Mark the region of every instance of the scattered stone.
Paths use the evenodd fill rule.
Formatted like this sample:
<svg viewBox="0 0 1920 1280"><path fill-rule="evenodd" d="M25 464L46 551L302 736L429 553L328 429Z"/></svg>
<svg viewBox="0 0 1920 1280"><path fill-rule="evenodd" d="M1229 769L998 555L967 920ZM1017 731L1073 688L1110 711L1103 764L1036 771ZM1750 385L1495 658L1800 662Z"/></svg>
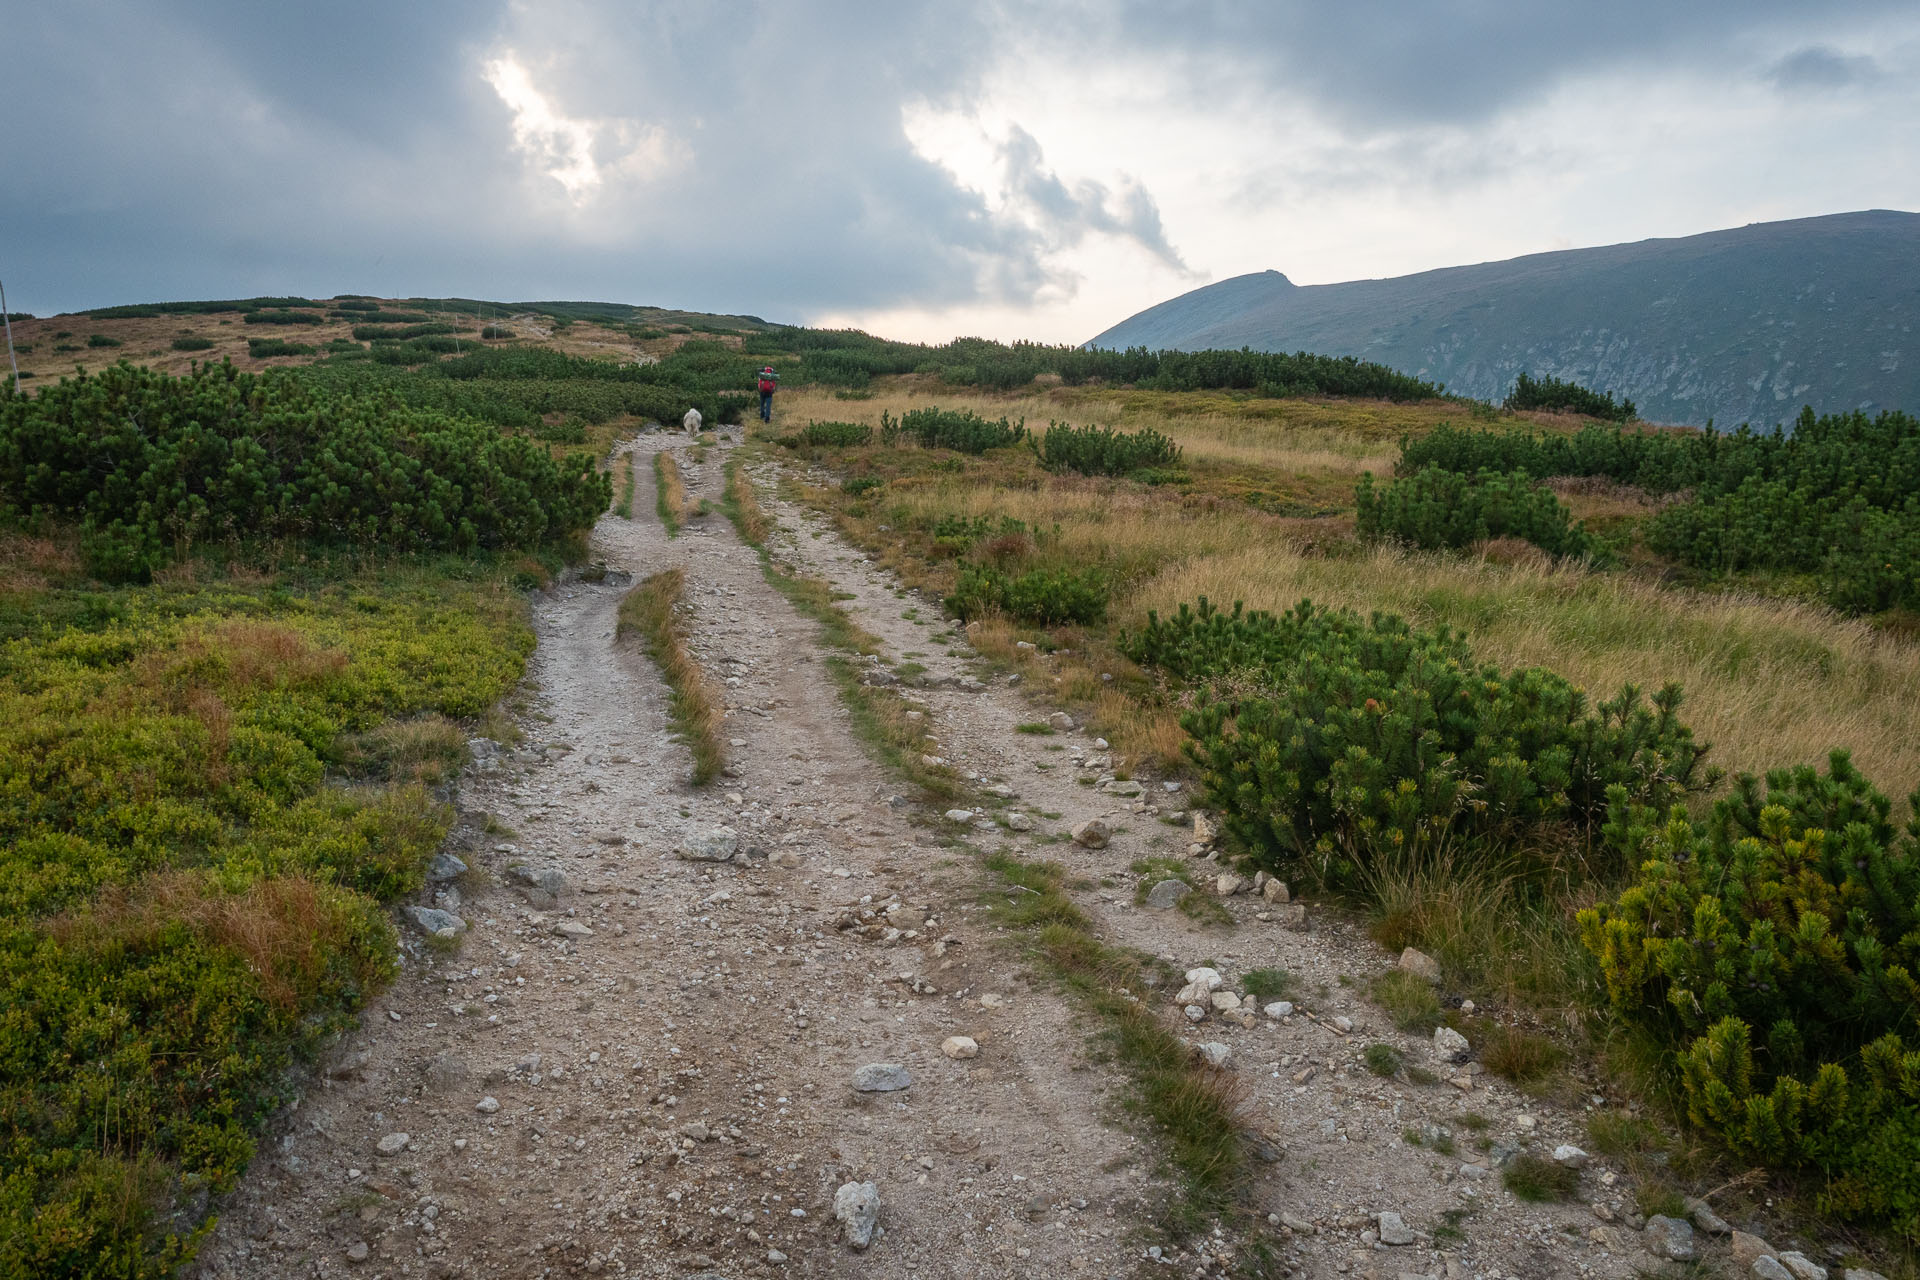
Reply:
<svg viewBox="0 0 1920 1280"><path fill-rule="evenodd" d="M1048 726L1056 732L1071 732L1076 726L1075 722L1071 716L1064 712L1057 711L1050 714L1047 720Z"/></svg>
<svg viewBox="0 0 1920 1280"><path fill-rule="evenodd" d="M370 1255L370 1249L367 1243L363 1241L356 1241L347 1247L345 1254L347 1261L354 1264L361 1264L366 1262Z"/></svg>
<svg viewBox="0 0 1920 1280"><path fill-rule="evenodd" d="M1234 872L1225 872L1216 877L1215 890L1217 895L1223 897L1231 897L1242 891L1246 884L1245 878Z"/></svg>
<svg viewBox="0 0 1920 1280"><path fill-rule="evenodd" d="M1198 1043L1195 1047L1197 1054L1213 1068L1224 1069L1229 1066L1232 1054L1231 1047L1222 1042L1213 1041Z"/></svg>
<svg viewBox="0 0 1920 1280"><path fill-rule="evenodd" d="M1090 819L1072 827L1071 837L1075 843L1089 849L1101 849L1107 847L1112 835L1111 828L1101 819Z"/></svg>
<svg viewBox="0 0 1920 1280"><path fill-rule="evenodd" d="M360 1049L344 1054L326 1070L327 1077L335 1079L345 1079L357 1077L373 1060L370 1050Z"/></svg>
<svg viewBox="0 0 1920 1280"><path fill-rule="evenodd" d="M1269 879L1260 889L1261 895L1268 903L1285 904L1290 901L1289 887L1285 882L1277 879Z"/></svg>
<svg viewBox="0 0 1920 1280"><path fill-rule="evenodd" d="M1271 1019L1280 1020L1292 1016L1295 1007L1289 1001L1276 1001L1266 1005L1263 1010L1264 1014Z"/></svg>
<svg viewBox="0 0 1920 1280"><path fill-rule="evenodd" d="M1436 1029L1433 1035L1433 1055L1437 1061L1450 1064L1466 1062L1471 1055L1471 1046L1463 1035L1449 1027L1442 1026Z"/></svg>
<svg viewBox="0 0 1920 1280"><path fill-rule="evenodd" d="M1663 1215L1654 1215L1648 1219L1643 1234L1647 1250L1657 1257L1673 1261L1692 1261L1697 1257L1692 1226L1683 1220Z"/></svg>
<svg viewBox="0 0 1920 1280"><path fill-rule="evenodd" d="M409 1134L404 1132L395 1132L384 1135L376 1142L376 1149L382 1156L394 1156L405 1150L411 1139Z"/></svg>
<svg viewBox="0 0 1920 1280"><path fill-rule="evenodd" d="M1139 782L1131 780L1114 780L1101 789L1107 793L1126 798L1136 798L1143 794L1144 789Z"/></svg>
<svg viewBox="0 0 1920 1280"><path fill-rule="evenodd" d="M1538 1123L1537 1118L1529 1114L1522 1113L1514 1117L1516 1127L1525 1133L1532 1133L1536 1128Z"/></svg>
<svg viewBox="0 0 1920 1280"><path fill-rule="evenodd" d="M1762 1238L1746 1232L1736 1230L1732 1233L1731 1252L1736 1266L1743 1269L1750 1268L1757 1259L1764 1257L1771 1258L1775 1252L1769 1243Z"/></svg>
<svg viewBox="0 0 1920 1280"><path fill-rule="evenodd" d="M1773 1257L1763 1256L1754 1260L1748 1273L1759 1280L1794 1280L1793 1273Z"/></svg>
<svg viewBox="0 0 1920 1280"><path fill-rule="evenodd" d="M892 1063L874 1063L861 1066L852 1075L852 1087L859 1092L891 1092L908 1088L912 1084L911 1076L903 1065Z"/></svg>
<svg viewBox="0 0 1920 1280"><path fill-rule="evenodd" d="M802 857L797 851L790 849L782 849L772 854L769 860L772 865L786 869L798 869L802 864Z"/></svg>
<svg viewBox="0 0 1920 1280"><path fill-rule="evenodd" d="M1183 1013L1190 1022L1198 1023L1206 1018L1208 1010L1207 1006L1196 1003L1191 1003L1184 1006Z"/></svg>
<svg viewBox="0 0 1920 1280"><path fill-rule="evenodd" d="M1221 990L1211 993L1210 999L1211 1007L1217 1011L1238 1010L1241 1005L1241 998L1233 992Z"/></svg>
<svg viewBox="0 0 1920 1280"><path fill-rule="evenodd" d="M416 905L404 907L403 912L412 923L424 933L434 937L449 939L456 937L467 928L467 921L444 910Z"/></svg>
<svg viewBox="0 0 1920 1280"><path fill-rule="evenodd" d="M1033 819L1024 813L1015 811L1006 814L1006 824L1012 830L1022 832L1032 831L1034 827Z"/></svg>
<svg viewBox="0 0 1920 1280"><path fill-rule="evenodd" d="M1714 1235L1728 1235L1731 1231L1730 1225L1718 1216L1706 1202L1697 1198L1690 1197L1685 1200L1685 1205L1693 1224L1702 1230Z"/></svg>
<svg viewBox="0 0 1920 1280"><path fill-rule="evenodd" d="M1777 1254L1777 1261L1797 1280L1827 1280L1828 1273L1826 1269L1814 1263L1800 1251L1788 1251Z"/></svg>
<svg viewBox="0 0 1920 1280"><path fill-rule="evenodd" d="M1220 989L1224 984L1224 979L1217 969L1207 966L1201 966L1185 971L1183 976L1188 983L1203 983L1207 992Z"/></svg>
<svg viewBox="0 0 1920 1280"><path fill-rule="evenodd" d="M1204 981L1194 981L1186 984L1175 996L1175 1003L1183 1005L1195 1004L1210 1007L1213 987Z"/></svg>
<svg viewBox="0 0 1920 1280"><path fill-rule="evenodd" d="M1211 845L1217 838L1217 829L1210 819L1203 813L1196 811L1192 817L1192 842L1204 845Z"/></svg>
<svg viewBox="0 0 1920 1280"><path fill-rule="evenodd" d="M452 880L465 873L468 869L467 863L451 853L437 853L428 865L427 878L430 882L440 883Z"/></svg>
<svg viewBox="0 0 1920 1280"><path fill-rule="evenodd" d="M495 1114L501 1109L501 1105L496 1098L490 1095L482 1098L475 1106L475 1110L483 1114Z"/></svg>
<svg viewBox="0 0 1920 1280"><path fill-rule="evenodd" d="M1435 985L1439 985L1442 977L1438 962L1421 951L1409 946L1403 950L1397 966L1400 971L1412 974Z"/></svg>
<svg viewBox="0 0 1920 1280"><path fill-rule="evenodd" d="M834 1219L843 1223L847 1242L854 1250L864 1250L871 1241L877 1222L879 1199L875 1185L870 1182L849 1182L840 1186L834 1195Z"/></svg>
<svg viewBox="0 0 1920 1280"><path fill-rule="evenodd" d="M1305 925L1306 905L1298 903L1277 903L1274 908L1273 915L1275 922L1289 928L1299 928Z"/></svg>
<svg viewBox="0 0 1920 1280"><path fill-rule="evenodd" d="M1579 1169L1586 1167L1589 1161L1588 1152L1570 1144L1563 1144L1556 1147L1552 1153L1552 1159L1557 1163L1568 1168Z"/></svg>
<svg viewBox="0 0 1920 1280"><path fill-rule="evenodd" d="M715 826L709 830L686 837L677 851L677 855L681 860L701 862L727 862L733 858L739 847L739 838L737 832L729 826Z"/></svg>
<svg viewBox="0 0 1920 1280"><path fill-rule="evenodd" d="M1170 878L1156 883L1150 890L1145 900L1145 906L1158 910L1172 909L1192 890L1184 881Z"/></svg>
<svg viewBox="0 0 1920 1280"><path fill-rule="evenodd" d="M971 809L955 808L945 812L944 816L948 821L961 825L971 824L975 816Z"/></svg>
<svg viewBox="0 0 1920 1280"><path fill-rule="evenodd" d="M519 883L558 896L566 887L565 874L554 868L533 868L520 863L508 868L508 876Z"/></svg>
<svg viewBox="0 0 1920 1280"><path fill-rule="evenodd" d="M1377 1215L1380 1242L1390 1246L1401 1246L1413 1244L1416 1236L1406 1225L1398 1213L1384 1210Z"/></svg>
<svg viewBox="0 0 1920 1280"><path fill-rule="evenodd" d="M425 1070L425 1078L428 1086L437 1091L448 1091L464 1083L470 1074L467 1063L457 1055L449 1051L443 1051L430 1061Z"/></svg>
<svg viewBox="0 0 1920 1280"><path fill-rule="evenodd" d="M1288 1214L1280 1214L1280 1223L1297 1234L1304 1235L1312 1235L1317 1233L1317 1229L1312 1222Z"/></svg>
<svg viewBox="0 0 1920 1280"><path fill-rule="evenodd" d="M1886 1277L1877 1272L1865 1269L1849 1268L1843 1272L1843 1280L1886 1280Z"/></svg>
<svg viewBox="0 0 1920 1280"><path fill-rule="evenodd" d="M977 1057L979 1052L979 1046L973 1038L956 1034L945 1039L941 1047L944 1054L951 1059L961 1060Z"/></svg>

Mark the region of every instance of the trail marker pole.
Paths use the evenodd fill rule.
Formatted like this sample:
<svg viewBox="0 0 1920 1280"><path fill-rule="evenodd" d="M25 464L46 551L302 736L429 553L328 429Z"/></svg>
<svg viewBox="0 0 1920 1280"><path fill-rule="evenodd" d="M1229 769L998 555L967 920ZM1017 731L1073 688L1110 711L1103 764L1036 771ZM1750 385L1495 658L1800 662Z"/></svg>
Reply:
<svg viewBox="0 0 1920 1280"><path fill-rule="evenodd" d="M0 282L0 322L4 323L9 358L12 368L15 394L20 394L20 377L12 339L10 317L6 307L3 282Z"/></svg>

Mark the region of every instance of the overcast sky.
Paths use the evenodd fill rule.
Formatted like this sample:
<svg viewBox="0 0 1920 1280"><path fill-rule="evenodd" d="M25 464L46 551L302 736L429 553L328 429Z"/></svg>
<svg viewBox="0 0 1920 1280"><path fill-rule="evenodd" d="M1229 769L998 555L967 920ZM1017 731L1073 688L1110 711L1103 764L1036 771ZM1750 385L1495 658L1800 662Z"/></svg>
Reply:
<svg viewBox="0 0 1920 1280"><path fill-rule="evenodd" d="M0 0L0 272L12 309L45 313L111 303L274 293L613 300L859 326L892 336L939 340L962 333L1079 342L1141 308L1203 283L1272 267L1305 285L1870 207L1920 209L1920 7L1911 0L1610 0L1592 5L1513 0L995 3L499 0Z"/></svg>

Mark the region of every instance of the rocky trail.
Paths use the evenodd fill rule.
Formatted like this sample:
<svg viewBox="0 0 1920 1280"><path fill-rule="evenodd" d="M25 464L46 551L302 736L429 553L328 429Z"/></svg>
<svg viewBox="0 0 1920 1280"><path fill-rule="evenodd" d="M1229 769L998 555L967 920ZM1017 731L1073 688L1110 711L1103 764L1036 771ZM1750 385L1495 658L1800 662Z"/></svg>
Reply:
<svg viewBox="0 0 1920 1280"><path fill-rule="evenodd" d="M446 911L466 926L451 943L403 923L403 971L277 1122L190 1274L205 1277L1219 1276L1254 1247L1248 1234L1170 1240L1153 1225L1164 1188L1152 1134L1124 1116L1125 1073L1093 1052L1094 1021L997 937L983 901L989 875L968 852L1003 848L1063 862L1104 938L1203 973L1193 991L1148 993L1192 1042L1236 1079L1255 1146L1252 1227L1280 1275L1523 1277L1631 1276L1681 1233L1642 1232L1625 1181L1593 1160L1573 1202L1528 1205L1501 1187L1500 1159L1583 1141L1582 1113L1536 1101L1400 1032L1360 992L1393 959L1352 928L1274 890L1215 894L1231 926L1134 903L1133 861L1156 855L1205 867L1202 892L1227 888L1174 783L1133 778L1089 731L1019 732L1049 711L973 657L960 630L841 541L824 519L778 497L774 462L756 470L778 560L829 581L924 706L935 752L972 780L986 803L965 815L918 814L860 745L822 660L817 625L794 611L720 514L696 517L673 539L638 498L634 520L605 515L593 535L604 581L567 580L538 596L521 743L478 742L457 796L459 823L417 907ZM617 605L634 580L680 566L690 649L726 698L727 775L696 791L654 665L615 635ZM673 450L694 499L719 500L726 444L698 452L681 435L654 433L627 444L645 481L654 451ZM1371 1075L1362 1058L1378 1042L1437 1073L1432 1085ZM1292 977L1286 1002L1239 1000L1247 972L1280 968ZM1705 1229L1685 1249L1722 1251Z"/></svg>

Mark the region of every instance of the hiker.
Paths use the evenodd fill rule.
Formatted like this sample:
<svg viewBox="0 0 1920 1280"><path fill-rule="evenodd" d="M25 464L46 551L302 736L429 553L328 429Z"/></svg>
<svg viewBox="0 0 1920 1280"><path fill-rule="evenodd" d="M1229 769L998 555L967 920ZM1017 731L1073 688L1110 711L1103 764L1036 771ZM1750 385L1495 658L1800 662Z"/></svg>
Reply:
<svg viewBox="0 0 1920 1280"><path fill-rule="evenodd" d="M697 408L689 408L682 421L683 428L688 436L695 436L700 432L703 420L701 413Z"/></svg>
<svg viewBox="0 0 1920 1280"><path fill-rule="evenodd" d="M757 385L761 400L760 415L764 422L771 422L773 396L777 388L778 374L770 364L759 371Z"/></svg>

